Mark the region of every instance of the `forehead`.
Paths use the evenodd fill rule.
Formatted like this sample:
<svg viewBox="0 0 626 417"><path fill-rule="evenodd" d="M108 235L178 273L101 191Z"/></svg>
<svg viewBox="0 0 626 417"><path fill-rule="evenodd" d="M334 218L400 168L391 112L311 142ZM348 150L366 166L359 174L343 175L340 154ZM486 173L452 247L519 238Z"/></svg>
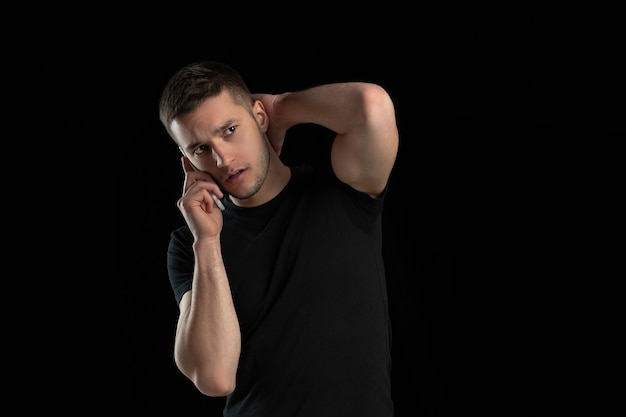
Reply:
<svg viewBox="0 0 626 417"><path fill-rule="evenodd" d="M224 91L216 96L208 98L193 110L179 116L173 120L171 127L179 143L202 140L207 136L220 134L224 130L233 124L238 123L248 114L248 110L243 106L236 103L227 91Z"/></svg>
<svg viewBox="0 0 626 417"><path fill-rule="evenodd" d="M219 95L212 97L206 99L193 110L179 117L181 119L189 119L194 120L199 118L202 119L209 119L218 120L230 117L231 114L245 112L246 110L244 107L236 103L231 95L227 90L223 90Z"/></svg>

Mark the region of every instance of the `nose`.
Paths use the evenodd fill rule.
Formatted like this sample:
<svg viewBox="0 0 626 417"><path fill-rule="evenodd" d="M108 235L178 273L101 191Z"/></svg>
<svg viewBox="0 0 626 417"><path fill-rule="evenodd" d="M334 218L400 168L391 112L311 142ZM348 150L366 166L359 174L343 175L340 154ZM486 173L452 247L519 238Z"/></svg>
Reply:
<svg viewBox="0 0 626 417"><path fill-rule="evenodd" d="M221 167L228 164L232 158L232 157L228 155L228 152L225 145L223 144L220 146L212 146L212 157L216 162L216 166Z"/></svg>
<svg viewBox="0 0 626 417"><path fill-rule="evenodd" d="M214 160L215 160L218 167L224 166L223 165L223 159L213 148L212 152L212 156Z"/></svg>

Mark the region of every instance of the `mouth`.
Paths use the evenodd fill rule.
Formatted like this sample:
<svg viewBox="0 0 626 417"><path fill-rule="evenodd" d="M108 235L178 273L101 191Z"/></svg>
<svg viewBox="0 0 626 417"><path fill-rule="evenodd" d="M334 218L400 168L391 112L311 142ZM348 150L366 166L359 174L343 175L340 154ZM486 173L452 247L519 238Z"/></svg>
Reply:
<svg viewBox="0 0 626 417"><path fill-rule="evenodd" d="M243 169L241 169L234 172L225 179L225 180L227 183L231 183L235 182L240 178L242 174L245 170Z"/></svg>

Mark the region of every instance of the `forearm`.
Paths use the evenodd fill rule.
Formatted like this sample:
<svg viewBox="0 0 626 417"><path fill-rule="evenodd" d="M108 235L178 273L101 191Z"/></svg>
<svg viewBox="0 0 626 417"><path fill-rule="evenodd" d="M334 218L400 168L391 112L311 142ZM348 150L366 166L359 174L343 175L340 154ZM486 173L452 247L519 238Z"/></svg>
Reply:
<svg viewBox="0 0 626 417"><path fill-rule="evenodd" d="M221 255L219 241L201 241L194 244L196 262L193 283L189 301L179 317L175 341L175 360L181 372L191 379L200 391L206 395L219 396L228 394L235 387L235 377L239 358L241 342L240 330L227 277Z"/></svg>
<svg viewBox="0 0 626 417"><path fill-rule="evenodd" d="M367 93L373 88L379 87L368 83L355 82L322 85L299 91L281 94L277 100L273 121L283 127L288 128L297 124L310 123L324 126L337 133L342 134L347 132L351 129L362 124L366 116Z"/></svg>

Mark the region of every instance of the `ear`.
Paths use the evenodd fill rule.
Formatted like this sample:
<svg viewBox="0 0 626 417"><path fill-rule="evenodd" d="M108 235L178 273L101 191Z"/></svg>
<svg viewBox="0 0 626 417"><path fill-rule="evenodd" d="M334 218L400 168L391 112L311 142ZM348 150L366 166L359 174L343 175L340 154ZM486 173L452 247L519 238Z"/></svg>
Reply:
<svg viewBox="0 0 626 417"><path fill-rule="evenodd" d="M252 110L255 118L262 131L265 132L267 131L269 123L269 118L263 104L260 100L255 100Z"/></svg>

